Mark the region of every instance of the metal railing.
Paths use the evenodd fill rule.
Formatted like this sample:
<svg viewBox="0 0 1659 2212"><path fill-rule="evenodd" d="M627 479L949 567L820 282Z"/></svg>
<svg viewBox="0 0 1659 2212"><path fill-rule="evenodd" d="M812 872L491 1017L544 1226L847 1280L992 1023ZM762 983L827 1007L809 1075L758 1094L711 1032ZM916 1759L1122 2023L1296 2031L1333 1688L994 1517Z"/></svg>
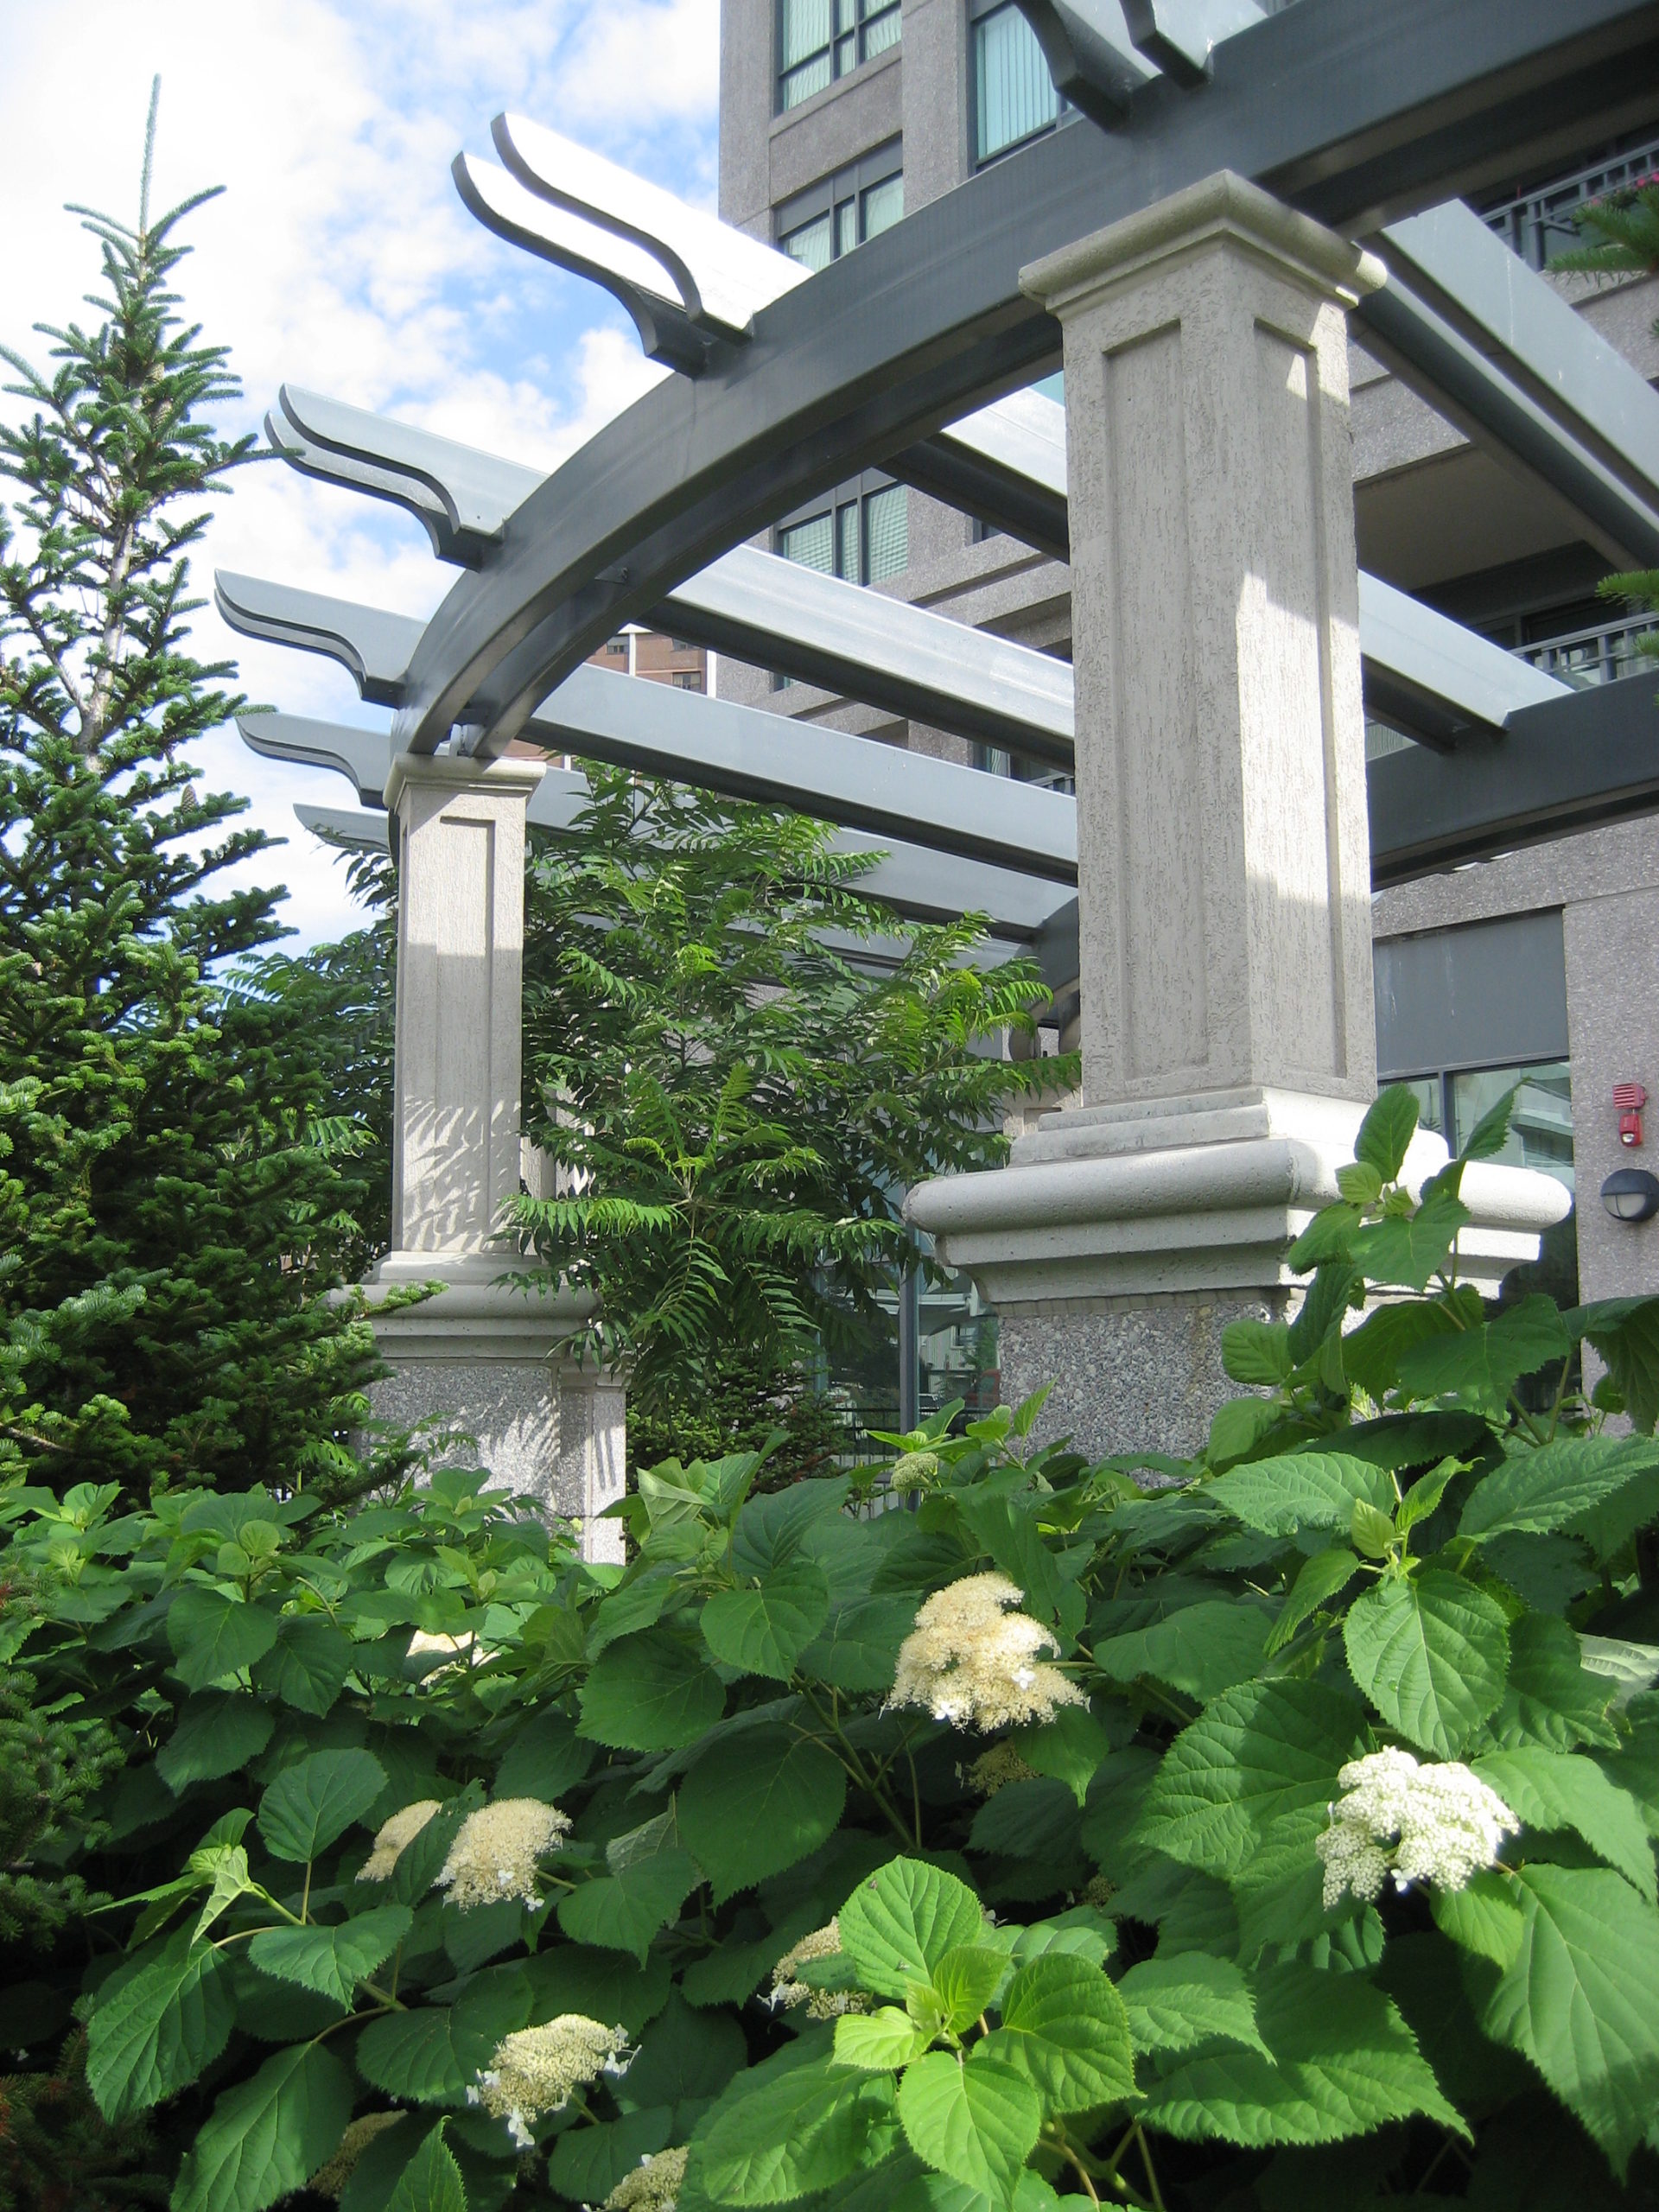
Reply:
<svg viewBox="0 0 1659 2212"><path fill-rule="evenodd" d="M1659 170L1659 133L1649 133L1590 164L1499 206L1482 209L1483 219L1529 267L1542 270L1553 255L1571 249L1580 241L1574 212L1587 201L1649 177Z"/></svg>
<svg viewBox="0 0 1659 2212"><path fill-rule="evenodd" d="M1516 648L1516 657L1577 688L1611 682L1653 668L1652 656L1639 650L1638 640L1656 635L1654 617L1637 616L1622 621L1584 629Z"/></svg>

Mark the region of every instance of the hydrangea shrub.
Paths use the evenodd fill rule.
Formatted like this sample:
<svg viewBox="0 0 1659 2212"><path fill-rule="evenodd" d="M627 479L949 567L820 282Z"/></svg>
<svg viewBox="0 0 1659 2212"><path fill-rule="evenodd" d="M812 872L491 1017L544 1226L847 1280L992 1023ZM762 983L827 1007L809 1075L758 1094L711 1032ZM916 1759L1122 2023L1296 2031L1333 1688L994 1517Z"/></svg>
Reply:
<svg viewBox="0 0 1659 2212"><path fill-rule="evenodd" d="M1045 2212L1105 2204L1291 2211L1400 2196L1481 2206L1649 2204L1659 2180L1659 1599L1642 1573L1659 1505L1659 1300L1560 1312L1535 1295L1492 1310L1456 1279L1461 1162L1413 1193L1400 1180L1415 1109L1394 1091L1368 1116L1339 1201L1313 1218L1294 1255L1312 1280L1294 1321L1234 1325L1225 1354L1242 1389L1193 1462L1103 1461L1031 1444L1036 1402L952 1433L948 1413L899 1440L887 1478L756 1490L759 1455L657 1466L625 1502L626 1567L583 1567L535 1521L461 1475L351 1513L251 1493L111 1516L112 1498L8 1493L12 1642L47 1708L111 1733L125 1762L51 1841L50 1864L113 1900L86 1917L81 1956L45 1970L78 1986L89 2088L111 2126L143 2118L175 2212L256 2212L306 2188L353 2212L534 2206L803 2208L803 2212ZM1609 1368L1592 1401L1575 1380L1586 1340Z"/></svg>

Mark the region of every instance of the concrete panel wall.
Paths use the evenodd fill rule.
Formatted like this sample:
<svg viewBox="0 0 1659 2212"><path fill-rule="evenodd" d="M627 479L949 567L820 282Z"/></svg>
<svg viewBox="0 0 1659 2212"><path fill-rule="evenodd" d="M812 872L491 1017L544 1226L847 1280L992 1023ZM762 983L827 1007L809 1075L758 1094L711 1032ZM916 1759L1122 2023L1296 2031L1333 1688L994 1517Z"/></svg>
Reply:
<svg viewBox="0 0 1659 2212"><path fill-rule="evenodd" d="M1659 887L1573 903L1564 912L1564 933L1573 1090L1580 1294L1585 1300L1659 1293L1659 1218L1634 1226L1611 1219L1599 1200L1601 1182L1618 1166L1643 1166L1659 1173ZM1618 1141L1611 1094L1616 1082L1643 1082L1656 1103L1645 1118L1646 1144L1629 1150Z"/></svg>

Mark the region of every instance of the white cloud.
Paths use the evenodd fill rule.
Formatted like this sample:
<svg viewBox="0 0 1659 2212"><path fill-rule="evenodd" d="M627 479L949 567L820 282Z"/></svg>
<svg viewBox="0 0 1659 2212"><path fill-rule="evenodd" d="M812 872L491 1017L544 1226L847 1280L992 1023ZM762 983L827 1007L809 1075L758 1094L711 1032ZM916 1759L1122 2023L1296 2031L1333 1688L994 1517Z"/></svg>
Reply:
<svg viewBox="0 0 1659 2212"><path fill-rule="evenodd" d="M61 208L70 200L131 215L151 74L163 77L154 207L221 182L227 192L191 219L181 289L209 340L228 343L248 396L239 428L255 427L286 379L551 468L658 378L623 316L603 295L493 239L460 207L448 170L456 150L487 150L489 118L504 107L538 117L705 203L713 194L719 0L285 0L281 9L205 0L0 0L0 139L7 282L0 299L0 341L40 358L29 323L86 316L79 296L96 288L96 250ZM268 464L246 471L213 527L203 566L248 570L423 615L454 581L408 518ZM350 924L341 870L292 820L292 804L351 804L341 780L258 761L227 731L203 753L208 780L250 797L255 820L291 844L249 876L291 885L288 917L310 942ZM382 724L334 664L233 639L210 613L199 619L199 651L237 658L250 696L296 712Z"/></svg>

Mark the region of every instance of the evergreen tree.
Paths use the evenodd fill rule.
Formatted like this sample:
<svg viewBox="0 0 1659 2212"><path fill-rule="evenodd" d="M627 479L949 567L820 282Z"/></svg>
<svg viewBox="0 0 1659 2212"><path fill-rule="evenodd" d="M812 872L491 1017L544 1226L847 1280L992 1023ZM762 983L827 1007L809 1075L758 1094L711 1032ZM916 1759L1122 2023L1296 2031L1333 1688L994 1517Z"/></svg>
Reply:
<svg viewBox="0 0 1659 2212"><path fill-rule="evenodd" d="M228 887L225 874L266 842L232 821L245 802L200 790L188 748L240 708L229 664L202 664L188 648L189 558L207 524L205 504L251 455L252 438L222 439L207 417L238 393L226 352L183 320L171 281L186 253L179 227L209 193L152 219L149 205L154 100L137 228L78 208L102 253L92 325L37 326L52 346L49 375L7 353L31 417L0 432L0 473L17 488L0 521L0 1465L54 1486L115 1480L132 1493L180 1481L239 1486L346 1474L337 1438L364 1410L359 1393L376 1364L361 1314L328 1300L361 1238L358 1189L327 1133L334 1108L328 978L314 969L251 975L245 965L282 934L275 892Z"/></svg>

